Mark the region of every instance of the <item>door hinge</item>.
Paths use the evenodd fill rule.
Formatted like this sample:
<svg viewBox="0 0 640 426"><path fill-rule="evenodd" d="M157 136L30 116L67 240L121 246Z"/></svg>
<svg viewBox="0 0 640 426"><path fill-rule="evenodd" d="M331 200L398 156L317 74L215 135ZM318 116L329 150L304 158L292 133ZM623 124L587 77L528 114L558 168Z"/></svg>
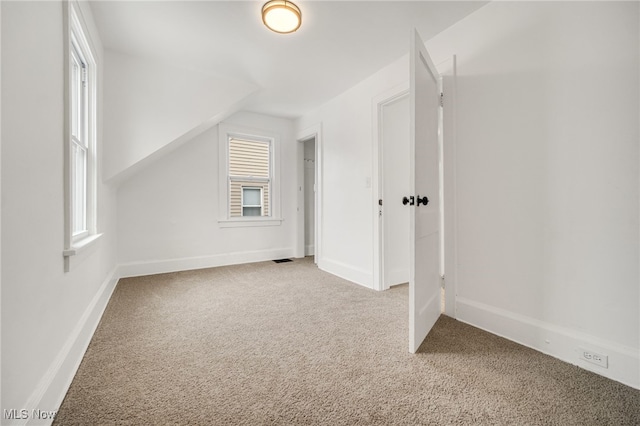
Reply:
<svg viewBox="0 0 640 426"><path fill-rule="evenodd" d="M443 107L444 105L444 95L442 91L440 94L440 106Z"/></svg>

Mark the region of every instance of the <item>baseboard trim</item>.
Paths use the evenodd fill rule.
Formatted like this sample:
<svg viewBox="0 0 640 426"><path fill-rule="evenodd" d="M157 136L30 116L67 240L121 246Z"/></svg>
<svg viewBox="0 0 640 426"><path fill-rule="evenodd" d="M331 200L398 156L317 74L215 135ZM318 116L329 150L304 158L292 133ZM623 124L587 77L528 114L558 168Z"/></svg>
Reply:
<svg viewBox="0 0 640 426"><path fill-rule="evenodd" d="M360 285L373 290L373 281L371 272L356 268L340 262L323 257L318 263L319 269Z"/></svg>
<svg viewBox="0 0 640 426"><path fill-rule="evenodd" d="M119 276L123 278L158 274L200 269L238 264L266 261L275 259L295 257L294 249L290 248L280 248L267 250L239 252L196 257L136 262L121 264L118 269Z"/></svg>
<svg viewBox="0 0 640 426"><path fill-rule="evenodd" d="M35 425L49 425L54 421L49 413L56 412L59 408L77 371L114 290L118 281L117 271L115 267L104 281L85 310L60 351L46 372L25 404L25 409L29 418L14 424ZM42 412L44 418L35 416L36 412Z"/></svg>
<svg viewBox="0 0 640 426"><path fill-rule="evenodd" d="M587 370L619 382L636 389L640 389L640 351L636 349L590 335L580 331L562 327L509 311L464 298L458 297L456 301L456 312L458 320L513 341ZM592 364L579 358L579 347L609 356L609 367L605 368Z"/></svg>

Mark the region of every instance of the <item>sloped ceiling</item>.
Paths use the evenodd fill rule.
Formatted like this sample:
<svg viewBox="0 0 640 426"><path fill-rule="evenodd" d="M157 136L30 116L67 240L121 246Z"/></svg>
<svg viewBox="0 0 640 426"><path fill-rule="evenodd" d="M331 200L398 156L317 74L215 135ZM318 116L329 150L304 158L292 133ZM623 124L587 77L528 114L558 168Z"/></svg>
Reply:
<svg viewBox="0 0 640 426"><path fill-rule="evenodd" d="M303 16L303 25L296 33L285 35L270 32L261 22L261 1L92 1L91 6L105 49L162 62L175 66L243 81L260 89L243 107L249 111L290 118L298 117L336 96L407 52L411 28L417 28L424 39L429 39L487 3L483 1L408 1L312 1L298 0Z"/></svg>

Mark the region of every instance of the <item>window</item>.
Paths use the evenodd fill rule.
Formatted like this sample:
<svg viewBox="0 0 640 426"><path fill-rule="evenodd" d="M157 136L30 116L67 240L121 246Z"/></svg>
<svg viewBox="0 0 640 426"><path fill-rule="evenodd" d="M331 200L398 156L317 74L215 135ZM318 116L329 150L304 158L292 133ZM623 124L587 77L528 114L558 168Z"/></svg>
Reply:
<svg viewBox="0 0 640 426"><path fill-rule="evenodd" d="M257 216L269 216L269 191L271 179L270 152L270 141L241 138L230 136L228 140L229 148L229 162L228 166L229 174L229 207L230 217Z"/></svg>
<svg viewBox="0 0 640 426"><path fill-rule="evenodd" d="M66 54L67 66L67 95L65 103L66 137L66 146L64 170L65 174L65 270L69 271L69 258L98 238L96 219L96 144L97 127L96 118L97 80L97 68L90 42L81 20L81 15L75 2L69 2L66 10L68 26Z"/></svg>
<svg viewBox="0 0 640 426"><path fill-rule="evenodd" d="M70 143L71 159L70 163L71 211L72 240L77 240L86 237L89 233L87 225L87 188L87 165L89 147L88 140L88 103L87 76L88 66L74 34L72 33L70 52L71 89L70 93L71 130Z"/></svg>
<svg viewBox="0 0 640 426"><path fill-rule="evenodd" d="M277 144L278 137L267 132L247 129L223 123L219 127L220 157L220 218L219 223L223 227L280 225L281 220L279 216L279 200Z"/></svg>

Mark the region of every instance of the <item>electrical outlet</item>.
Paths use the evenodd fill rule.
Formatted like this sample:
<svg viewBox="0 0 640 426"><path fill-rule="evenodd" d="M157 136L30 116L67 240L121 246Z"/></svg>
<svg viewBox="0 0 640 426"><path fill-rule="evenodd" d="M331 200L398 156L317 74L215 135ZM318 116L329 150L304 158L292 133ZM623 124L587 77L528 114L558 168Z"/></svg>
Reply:
<svg viewBox="0 0 640 426"><path fill-rule="evenodd" d="M580 355L580 359L584 360L593 364L598 365L604 368L608 368L608 356L597 353L583 348L579 348Z"/></svg>

